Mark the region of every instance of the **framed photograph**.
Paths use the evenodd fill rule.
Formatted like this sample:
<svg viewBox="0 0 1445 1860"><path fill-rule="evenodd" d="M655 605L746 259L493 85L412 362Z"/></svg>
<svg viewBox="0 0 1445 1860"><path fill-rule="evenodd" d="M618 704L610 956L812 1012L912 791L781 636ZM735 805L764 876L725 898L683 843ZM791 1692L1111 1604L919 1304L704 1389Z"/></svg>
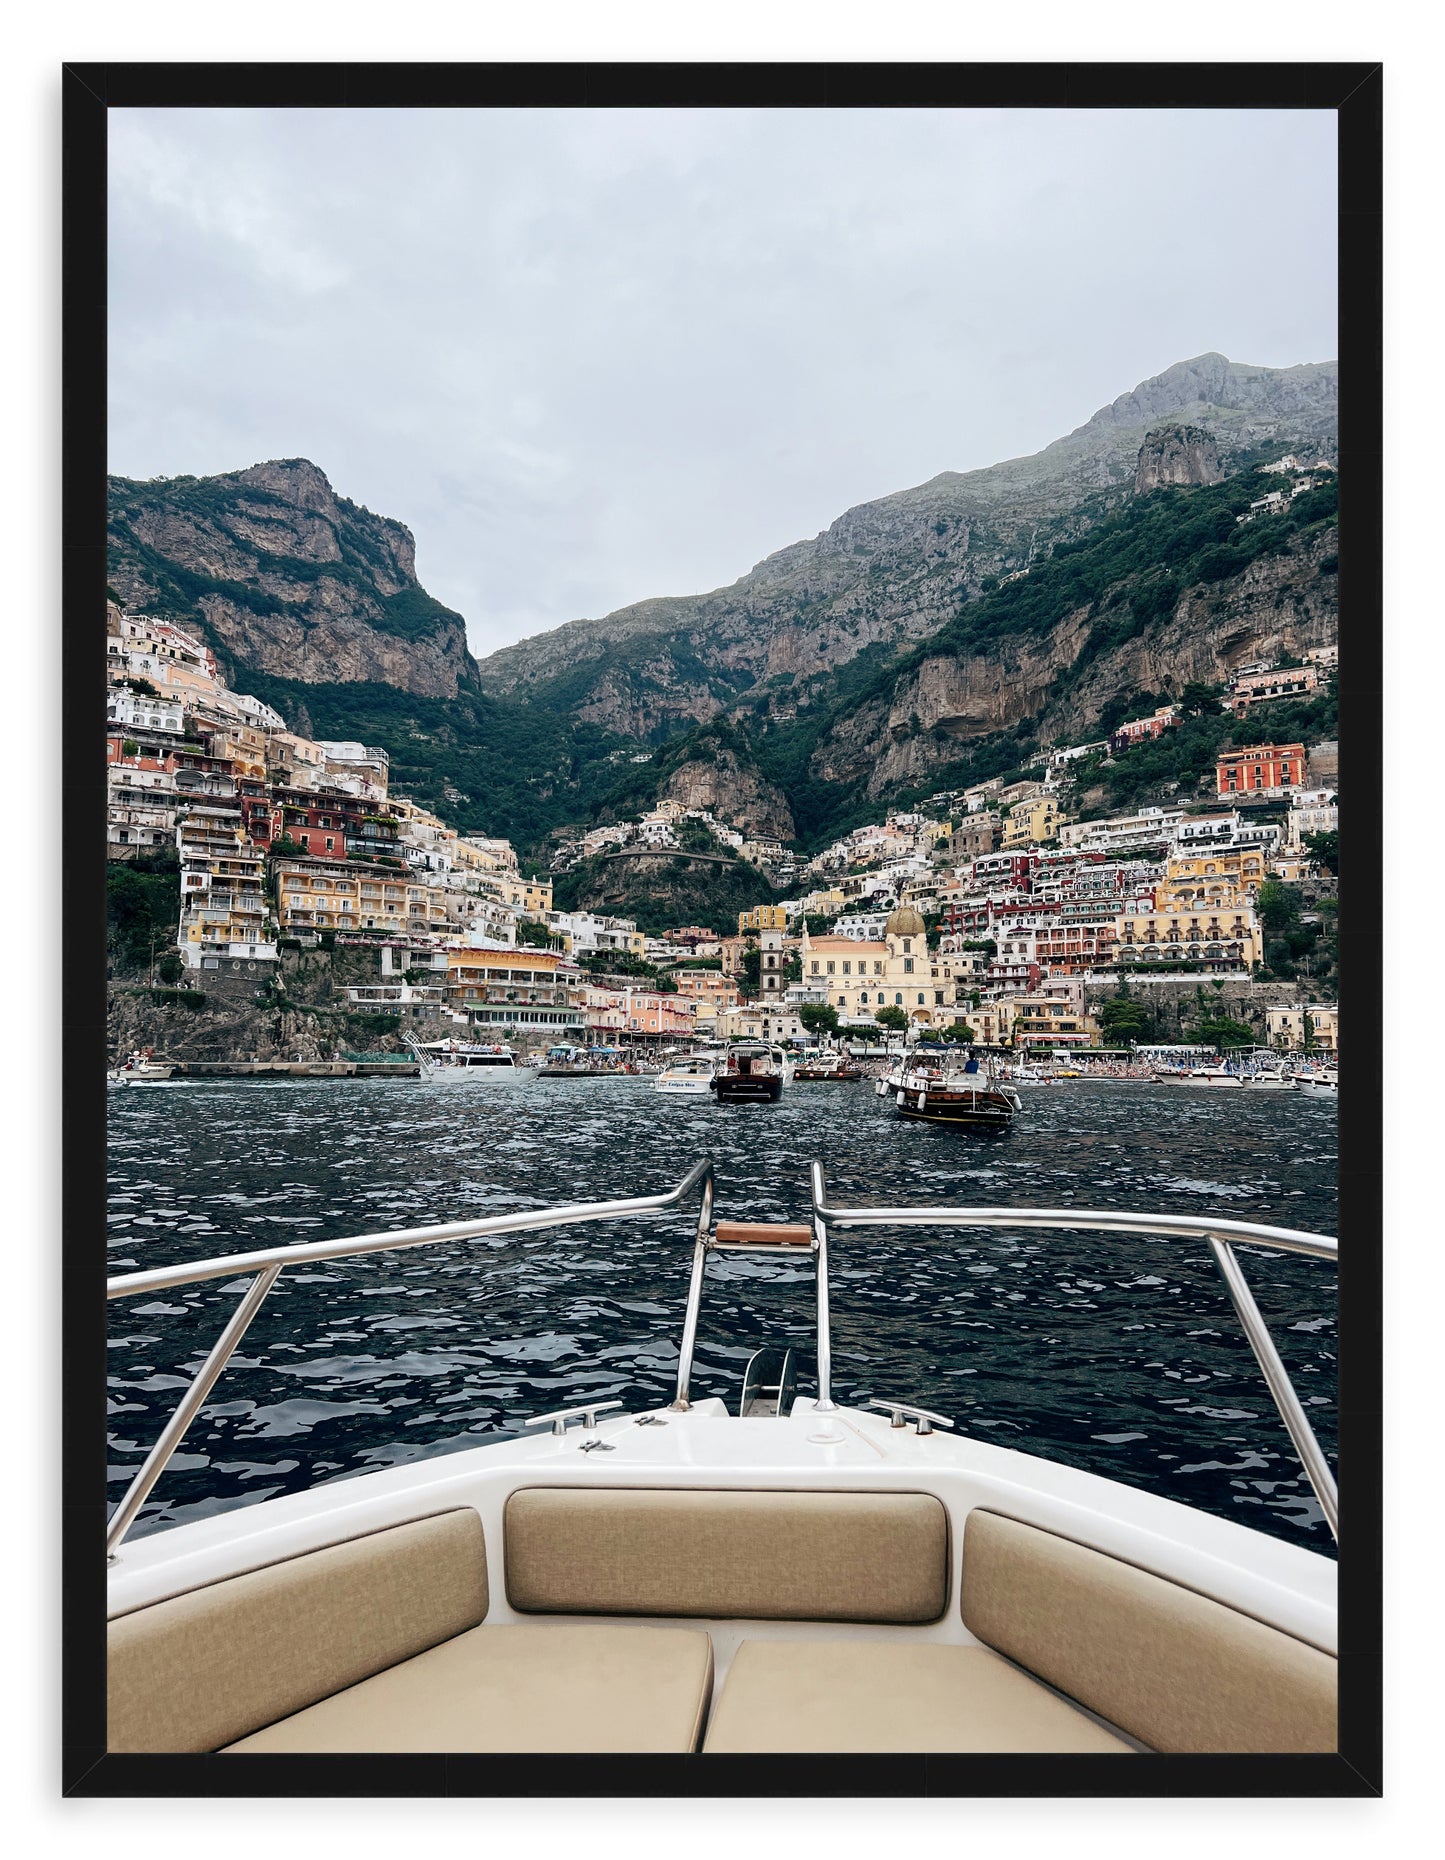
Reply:
<svg viewBox="0 0 1445 1860"><path fill-rule="evenodd" d="M66 1779L75 1795L1368 1795L1380 1780L1378 968L1350 941L1356 904L1380 882L1380 73L1377 66L83 66L65 68Z"/></svg>

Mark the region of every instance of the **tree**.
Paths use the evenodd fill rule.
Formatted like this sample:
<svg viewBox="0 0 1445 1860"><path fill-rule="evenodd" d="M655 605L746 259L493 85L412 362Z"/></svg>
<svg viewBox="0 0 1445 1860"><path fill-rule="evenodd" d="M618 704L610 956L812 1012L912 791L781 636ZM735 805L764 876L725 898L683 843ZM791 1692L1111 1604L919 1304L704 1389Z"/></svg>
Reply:
<svg viewBox="0 0 1445 1860"><path fill-rule="evenodd" d="M1252 1028L1231 1018L1221 1017L1199 1021L1191 1030L1197 1042L1214 1046L1223 1050L1253 1046L1256 1042L1256 1036Z"/></svg>
<svg viewBox="0 0 1445 1860"><path fill-rule="evenodd" d="M977 1037L974 1029L966 1023L960 1022L954 1022L946 1025L942 1030L942 1038L946 1041L973 1043Z"/></svg>
<svg viewBox="0 0 1445 1860"><path fill-rule="evenodd" d="M805 1030L811 1034L831 1037L836 1034L839 1024L837 1010L827 1003L803 1003L799 1009L799 1018Z"/></svg>
<svg viewBox="0 0 1445 1860"><path fill-rule="evenodd" d="M1262 924L1268 935L1276 937L1283 936L1299 916L1301 907L1301 895L1298 887L1286 884L1271 878L1264 881L1258 894L1257 909Z"/></svg>
<svg viewBox="0 0 1445 1860"><path fill-rule="evenodd" d="M802 964L800 955L796 950L788 955L783 974L784 984L802 981Z"/></svg>
<svg viewBox="0 0 1445 1860"><path fill-rule="evenodd" d="M908 1016L902 1008L894 1005L887 1005L876 1010L874 1018L881 1027L896 1031L906 1031L908 1024Z"/></svg>
<svg viewBox="0 0 1445 1860"><path fill-rule="evenodd" d="M1221 688L1198 680L1190 680L1185 684L1178 700L1178 708L1183 716L1206 716L1218 713L1220 709Z"/></svg>
<svg viewBox="0 0 1445 1860"><path fill-rule="evenodd" d="M1141 1003L1127 996L1121 987L1120 994L1102 1005L1098 1012L1098 1022L1107 1042L1111 1044L1147 1044L1157 1038L1157 1026L1152 1012Z"/></svg>
<svg viewBox="0 0 1445 1860"><path fill-rule="evenodd" d="M745 950L743 956L741 983L744 993L757 994L761 987L761 950L755 945Z"/></svg>
<svg viewBox="0 0 1445 1860"><path fill-rule="evenodd" d="M1339 836L1337 831L1308 834L1304 836L1304 843L1313 858L1330 874L1338 876L1338 858Z"/></svg>

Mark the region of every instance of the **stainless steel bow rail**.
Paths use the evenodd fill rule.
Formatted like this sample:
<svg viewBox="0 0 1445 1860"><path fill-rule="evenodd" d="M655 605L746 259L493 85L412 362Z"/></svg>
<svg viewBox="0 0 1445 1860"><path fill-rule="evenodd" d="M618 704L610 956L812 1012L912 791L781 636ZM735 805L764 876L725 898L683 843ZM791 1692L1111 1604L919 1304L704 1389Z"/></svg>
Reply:
<svg viewBox="0 0 1445 1860"><path fill-rule="evenodd" d="M1206 1241L1283 1422L1333 1535L1338 1538L1337 1484L1232 1248L1237 1243L1338 1262L1338 1240L1301 1231L1198 1216L1145 1215L1107 1210L1008 1208L837 1208L827 1205L823 1164L814 1161L811 1170L813 1224L817 1243L826 1259L826 1225L845 1227L935 1226L939 1227L1016 1228L1145 1234ZM830 1388L826 1326L819 1324L819 1390L825 1402Z"/></svg>
<svg viewBox="0 0 1445 1860"><path fill-rule="evenodd" d="M107 1555L112 1561L140 1509L281 1273L290 1266L486 1237L539 1231L574 1224L622 1220L676 1209L700 1186L699 1243L711 1229L714 1192L712 1159L704 1157L672 1190L646 1197L566 1205L459 1222L292 1245L131 1273L107 1280L107 1298L121 1298L165 1290L210 1279L254 1275L242 1299L110 1519L107 1532ZM592 1413L609 1404L592 1404Z"/></svg>

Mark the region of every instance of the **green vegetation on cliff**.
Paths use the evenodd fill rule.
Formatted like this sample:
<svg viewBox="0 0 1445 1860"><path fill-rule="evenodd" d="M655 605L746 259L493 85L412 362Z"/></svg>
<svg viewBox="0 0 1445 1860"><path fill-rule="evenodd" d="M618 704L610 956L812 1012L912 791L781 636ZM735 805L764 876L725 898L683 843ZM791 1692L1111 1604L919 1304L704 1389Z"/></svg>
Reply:
<svg viewBox="0 0 1445 1860"><path fill-rule="evenodd" d="M680 923L694 923L728 935L736 932L737 913L774 899L775 892L763 874L742 859L721 863L652 849L644 853L588 858L555 877L554 905L557 910L585 909L633 918L644 932L659 932Z"/></svg>

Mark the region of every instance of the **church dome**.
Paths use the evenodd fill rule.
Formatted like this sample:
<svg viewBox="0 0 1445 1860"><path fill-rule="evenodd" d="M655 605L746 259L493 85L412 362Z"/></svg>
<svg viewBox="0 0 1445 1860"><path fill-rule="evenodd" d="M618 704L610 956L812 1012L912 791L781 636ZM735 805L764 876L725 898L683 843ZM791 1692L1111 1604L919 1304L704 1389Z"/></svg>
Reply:
<svg viewBox="0 0 1445 1860"><path fill-rule="evenodd" d="M916 908L909 905L898 905L889 913L885 925L885 936L921 937L925 935L925 926L923 918Z"/></svg>

